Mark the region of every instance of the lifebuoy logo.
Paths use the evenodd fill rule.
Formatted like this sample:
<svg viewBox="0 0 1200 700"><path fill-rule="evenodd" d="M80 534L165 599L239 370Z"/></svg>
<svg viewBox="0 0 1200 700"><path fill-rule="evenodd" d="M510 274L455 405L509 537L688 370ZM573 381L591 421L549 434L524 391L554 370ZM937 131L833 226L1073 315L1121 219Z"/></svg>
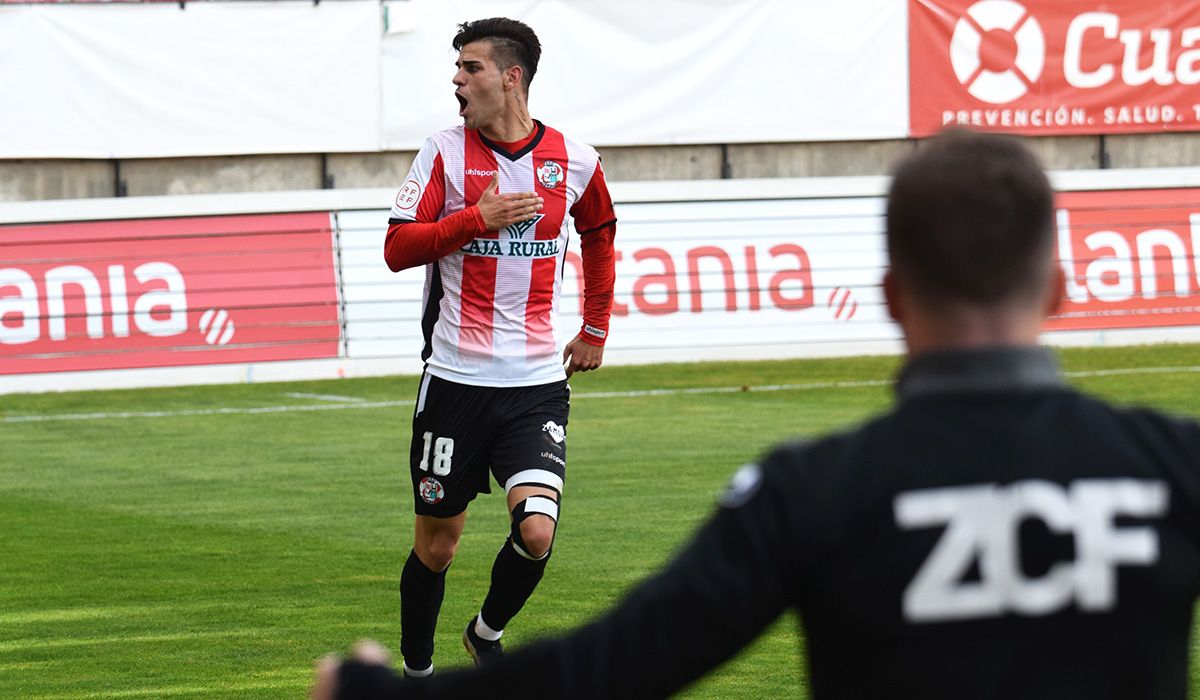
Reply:
<svg viewBox="0 0 1200 700"><path fill-rule="evenodd" d="M973 97L992 104L1004 104L1023 97L1041 76L1045 61L1045 38L1040 25L1024 6L1011 0L981 0L970 7L955 25L950 44L950 58L955 75Z"/></svg>
<svg viewBox="0 0 1200 700"><path fill-rule="evenodd" d="M1161 129L1200 130L1200 6L1200 2L1166 3L1137 0L1107 0L1102 3L1053 0L909 0L910 136L928 136L952 125L1039 135L1156 131Z"/></svg>

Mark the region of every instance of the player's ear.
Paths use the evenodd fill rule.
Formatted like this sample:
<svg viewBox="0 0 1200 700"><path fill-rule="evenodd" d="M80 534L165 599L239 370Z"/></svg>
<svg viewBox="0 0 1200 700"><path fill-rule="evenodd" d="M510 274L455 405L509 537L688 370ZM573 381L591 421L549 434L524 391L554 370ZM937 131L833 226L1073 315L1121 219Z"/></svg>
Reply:
<svg viewBox="0 0 1200 700"><path fill-rule="evenodd" d="M504 87L506 91L514 91L520 86L523 75L523 70L520 65L514 65L505 70Z"/></svg>
<svg viewBox="0 0 1200 700"><path fill-rule="evenodd" d="M1051 272L1049 276L1048 285L1045 296L1045 301L1043 309L1043 313L1047 317L1057 314L1060 310L1065 298L1065 272L1061 266L1053 263Z"/></svg>
<svg viewBox="0 0 1200 700"><path fill-rule="evenodd" d="M885 272L883 277L882 284L885 302L889 315L892 319L898 323L902 323L904 315L903 304L901 300L901 296L896 279L892 270L889 267Z"/></svg>

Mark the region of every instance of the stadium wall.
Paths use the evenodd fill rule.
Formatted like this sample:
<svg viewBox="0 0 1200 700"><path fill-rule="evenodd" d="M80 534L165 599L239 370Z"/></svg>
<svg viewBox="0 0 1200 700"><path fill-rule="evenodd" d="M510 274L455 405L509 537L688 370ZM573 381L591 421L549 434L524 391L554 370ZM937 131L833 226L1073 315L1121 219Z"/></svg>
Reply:
<svg viewBox="0 0 1200 700"><path fill-rule="evenodd" d="M392 189L358 189L165 197L139 197L12 204L0 210L0 393L418 373L423 270L388 272L380 254ZM613 183L619 222L616 301L606 361L612 364L890 353L900 351L899 335L882 306L884 177ZM1047 343L1097 345L1200 340L1200 168L1057 172L1060 259L1067 273L1068 304L1046 329ZM574 242L568 250L560 314L567 333L578 326L580 265Z"/></svg>

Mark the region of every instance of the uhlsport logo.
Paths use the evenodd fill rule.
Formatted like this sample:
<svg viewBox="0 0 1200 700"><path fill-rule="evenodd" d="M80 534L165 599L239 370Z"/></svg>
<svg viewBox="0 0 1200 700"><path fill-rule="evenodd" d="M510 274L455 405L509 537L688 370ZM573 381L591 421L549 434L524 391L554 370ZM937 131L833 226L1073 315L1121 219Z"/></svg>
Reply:
<svg viewBox="0 0 1200 700"><path fill-rule="evenodd" d="M555 443L562 443L565 438L565 429L553 421L547 421L542 428L543 431L548 433Z"/></svg>
<svg viewBox="0 0 1200 700"><path fill-rule="evenodd" d="M950 58L955 75L973 97L992 104L1009 103L1025 95L1040 78L1045 62L1045 40L1040 24L1022 5L1012 0L982 0L970 6L956 24L950 41Z"/></svg>
<svg viewBox="0 0 1200 700"><path fill-rule="evenodd" d="M436 479L432 477L425 477L419 483L419 493L423 501L431 505L438 503L445 497L445 490L441 483Z"/></svg>
<svg viewBox="0 0 1200 700"><path fill-rule="evenodd" d="M542 186L548 189L555 189L563 179L563 168L556 162L552 160L545 160L541 167L537 169L537 177Z"/></svg>

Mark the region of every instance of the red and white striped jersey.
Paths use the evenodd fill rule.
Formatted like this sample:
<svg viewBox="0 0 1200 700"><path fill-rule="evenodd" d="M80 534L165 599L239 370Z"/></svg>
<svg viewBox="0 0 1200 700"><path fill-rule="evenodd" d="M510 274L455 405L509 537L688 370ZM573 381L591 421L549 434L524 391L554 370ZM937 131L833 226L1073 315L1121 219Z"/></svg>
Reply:
<svg viewBox="0 0 1200 700"><path fill-rule="evenodd" d="M596 150L538 122L531 140L512 153L486 139L478 131L460 126L435 133L422 146L391 211L391 223L435 223L474 204L498 169L500 193L536 191L544 200L544 207L537 219L484 233L452 253L427 265L423 301L424 358L428 373L450 381L483 386L529 386L564 379L561 355L564 341L557 326L562 271L569 237L568 220L573 217L576 229L583 235L612 225L616 220ZM585 330L602 339L605 331L585 324Z"/></svg>

